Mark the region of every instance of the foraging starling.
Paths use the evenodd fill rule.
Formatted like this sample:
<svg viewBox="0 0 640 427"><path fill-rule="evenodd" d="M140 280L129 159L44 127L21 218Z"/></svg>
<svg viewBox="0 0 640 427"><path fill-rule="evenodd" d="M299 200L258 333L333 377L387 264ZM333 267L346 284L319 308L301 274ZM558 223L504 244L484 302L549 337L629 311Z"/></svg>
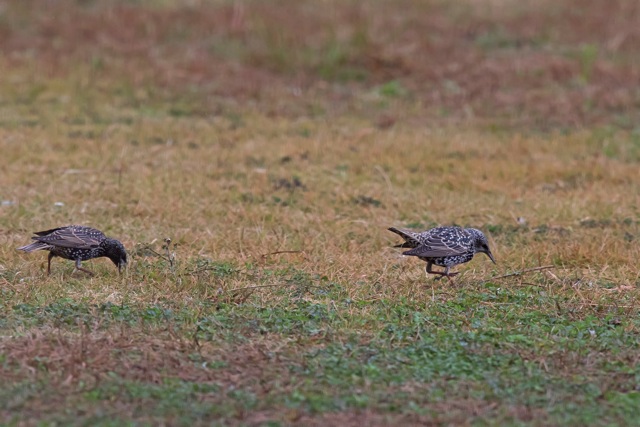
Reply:
<svg viewBox="0 0 640 427"><path fill-rule="evenodd" d="M427 262L426 270L427 274L434 274L447 277L451 281L451 277L459 273L449 273L450 268L456 265L469 262L477 252L484 252L495 264L495 260L489 248L485 235L479 230L472 228L464 228L448 226L434 228L420 233L407 230L402 230L392 227L388 230L401 236L406 242L394 247L411 248L402 255L415 256ZM432 271L432 265L445 267L444 272Z"/></svg>
<svg viewBox="0 0 640 427"><path fill-rule="evenodd" d="M120 241L106 237L101 231L90 227L75 225L71 225L39 232L35 232L32 238L35 242L17 249L30 253L39 250L49 250L47 274L50 274L51 259L56 256L75 261L75 268L93 276L92 272L81 267L81 261L102 257L108 257L117 266L119 271L127 264L127 255L124 247Z"/></svg>

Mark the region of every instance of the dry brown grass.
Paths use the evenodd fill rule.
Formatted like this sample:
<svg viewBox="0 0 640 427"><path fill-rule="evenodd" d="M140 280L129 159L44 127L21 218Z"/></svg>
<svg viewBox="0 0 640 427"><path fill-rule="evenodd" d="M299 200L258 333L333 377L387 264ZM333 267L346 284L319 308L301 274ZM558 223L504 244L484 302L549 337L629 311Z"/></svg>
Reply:
<svg viewBox="0 0 640 427"><path fill-rule="evenodd" d="M640 145L634 119L638 117L637 21L639 7L625 0L584 8L572 0L534 8L510 2L412 2L399 10L396 2L160 2L144 5L112 0L103 2L0 2L0 307L7 315L0 322L0 378L11 385L10 395L0 394L4 420L24 417L26 425L79 419L91 423L106 413L124 421L194 425L194 420L254 425L276 420L286 425L425 425L474 421L548 423L629 420L623 412L589 415L593 405L569 387L600 386L596 400L609 408L631 407L636 360L630 340L638 334L638 210ZM487 232L498 266L481 255L461 267L456 288L424 277L424 263L401 256L389 226L425 229L437 224L471 225ZM124 277L106 259L88 262L96 277L72 274L72 263L55 258L51 277L45 275L46 255L17 252L34 231L71 223L92 225L123 241L132 258ZM176 263L170 265L161 246L168 236ZM582 418L563 418L558 402L576 410ZM418 370L433 360L452 364L433 365L445 373ZM552 266L520 275L511 273L542 266ZM196 405L181 413L182 400Z"/></svg>
<svg viewBox="0 0 640 427"><path fill-rule="evenodd" d="M278 122L251 116L242 128L231 129L223 121L142 119L130 125L110 125L101 135L75 142L67 138L76 126L60 124L55 128L3 130L1 137L6 161L3 199L16 203L5 207L2 256L6 268L19 271L26 283L41 283L43 255L24 256L13 249L28 240L29 232L65 223L92 224L121 239L130 250L140 244L171 237L180 263L199 257L239 264L290 265L347 285L352 298L370 298L372 293L413 295L413 282L423 279L418 261L400 259L397 251L388 248L395 240L385 227L420 223L424 227L434 224L466 224L497 230L491 237L499 263L497 268L481 257L469 264L464 283L524 268L552 263L565 269L556 272L562 285L562 277L635 286L638 272L631 267L638 255L635 198L638 173L634 163L607 157L587 143L588 134L546 137L507 137L471 132L451 133L400 127L382 132L361 122L309 123ZM126 285L131 292L155 294L154 287L137 275L99 287L100 300ZM63 270L69 273L68 264L55 260L55 283ZM409 276L399 276L392 266L410 265ZM297 178L303 186L281 187ZM372 198L375 202L356 202L362 196ZM160 283L161 289L173 289L172 283ZM527 220L525 226L516 224L518 216ZM198 274L182 278L198 281ZM301 251L270 255L276 251ZM375 282L384 285L373 291Z"/></svg>
<svg viewBox="0 0 640 427"><path fill-rule="evenodd" d="M238 128L223 120L139 118L130 123L108 125L93 137L70 138L78 125L61 122L56 125L1 130L0 137L5 160L2 199L16 203L2 208L0 257L3 270L4 308L24 304L42 307L65 298L90 304L125 304L143 309L150 305L197 308L202 301L272 307L288 303L301 283L272 271L291 269L307 274L310 286L322 289L328 282L341 285L338 294L306 294L304 300L336 307L335 296L373 305L338 309L347 329L357 317L375 316L376 300L434 306L459 299L459 292L482 293L492 277L540 265L554 264L554 269L495 280L495 284L512 291L533 286L557 304L532 306L576 321L613 315L618 319L631 318L638 312L637 223L636 217L637 167L623 158L607 157L587 132L547 137L498 135L470 130L454 132L399 126L383 131L362 121L345 119L329 123L277 120L251 115ZM152 332L135 328L122 334L93 325L87 335L26 328L23 339L6 339L0 344L9 364L3 375L8 381L37 381L42 371L48 383L87 394L87 387L114 371L127 381L163 382L172 379L231 385L265 397L274 395L276 378L280 393L291 393L296 383L286 386L289 369L315 348L312 340L296 346L275 338L284 359L277 363L255 350L256 343L228 347L215 340L197 348L189 333ZM423 263L402 257L390 246L398 242L385 228L392 225L424 228L437 223L469 224L486 230L499 263L495 266L482 256L459 268L458 289L424 278ZM122 279L107 260L90 262L98 277L73 276L71 262L55 259L52 277L45 277L45 254L22 254L14 249L27 241L31 231L68 223L92 224L121 239L133 254L130 269ZM541 417L538 407L498 404L492 398L470 405L468 396L458 396L446 405L449 423L466 417L528 420ZM585 360L572 353L560 357L521 351L519 357L561 372L568 365L584 366ZM175 273L157 257L145 257L141 246L171 237L177 260ZM438 417L363 412L353 416L353 420L418 423ZM198 267L197 260L231 263L240 272L221 277ZM510 300L483 301L473 310L510 311L524 309ZM226 360L227 368L213 371L194 368L186 357L193 353L207 361ZM267 403L250 411L234 408L236 421L273 416ZM122 413L151 412L151 403L122 402ZM42 415L50 408L74 405L74 394L37 407ZM283 419L303 423L310 414L297 409ZM347 413L311 417L319 423L351 416ZM420 407L438 414L441 402L422 402ZM364 336L375 334L375 322L358 331ZM637 334L635 323L624 323L629 334ZM200 402L224 404L205 395ZM46 367L32 373L33 362ZM518 226L517 217L526 218L526 224ZM102 403L86 411L99 411Z"/></svg>

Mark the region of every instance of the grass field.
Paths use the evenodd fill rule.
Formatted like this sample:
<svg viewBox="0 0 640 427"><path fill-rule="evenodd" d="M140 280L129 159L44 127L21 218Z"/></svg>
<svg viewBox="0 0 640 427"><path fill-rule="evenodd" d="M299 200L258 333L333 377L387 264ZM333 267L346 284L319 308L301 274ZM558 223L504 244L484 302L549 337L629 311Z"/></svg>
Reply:
<svg viewBox="0 0 640 427"><path fill-rule="evenodd" d="M637 425L640 402L640 279L637 264L640 233L640 103L639 6L633 1L594 2L585 8L579 0L529 3L489 0L454 2L416 1L399 8L396 1L108 1L0 1L0 402L2 425L303 425L307 426L464 425ZM422 230L439 224L475 226L488 235L497 266L482 254L457 269L456 286L424 276L424 262L401 257L391 226ZM29 242L31 232L72 223L94 226L121 240L129 251L130 265L124 276L105 258L84 263L96 276L73 272L73 263L56 258L47 277L45 253L24 254L15 249Z"/></svg>

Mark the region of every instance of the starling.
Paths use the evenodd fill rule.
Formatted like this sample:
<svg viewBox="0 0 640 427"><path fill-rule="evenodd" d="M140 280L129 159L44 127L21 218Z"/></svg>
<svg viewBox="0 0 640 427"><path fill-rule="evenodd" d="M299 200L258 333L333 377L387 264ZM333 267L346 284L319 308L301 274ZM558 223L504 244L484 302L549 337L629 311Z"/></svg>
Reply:
<svg viewBox="0 0 640 427"><path fill-rule="evenodd" d="M65 259L73 260L77 269L92 275L94 273L81 267L81 261L102 257L107 257L117 266L119 271L127 265L127 255L124 247L120 241L107 237L100 231L90 227L75 225L67 226L34 233L32 238L35 242L17 249L30 253L39 250L49 250L47 274L50 274L51 261L53 257L58 256Z"/></svg>
<svg viewBox="0 0 640 427"><path fill-rule="evenodd" d="M495 264L495 260L489 248L485 235L479 230L472 228L464 228L448 226L434 228L420 233L407 230L402 230L392 227L388 230L401 236L405 242L394 247L411 248L410 250L403 252L403 255L415 256L428 263L425 270L429 274L434 274L447 277L451 281L451 277L459 274L449 272L450 268L456 265L469 262L477 252L484 252ZM432 271L432 265L440 266L445 268L444 272Z"/></svg>

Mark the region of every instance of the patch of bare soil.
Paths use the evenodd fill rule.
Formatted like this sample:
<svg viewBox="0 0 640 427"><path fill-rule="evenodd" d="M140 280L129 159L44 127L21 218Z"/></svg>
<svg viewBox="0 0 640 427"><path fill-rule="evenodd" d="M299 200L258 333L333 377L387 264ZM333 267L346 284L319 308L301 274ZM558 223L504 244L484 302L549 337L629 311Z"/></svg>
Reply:
<svg viewBox="0 0 640 427"><path fill-rule="evenodd" d="M200 404L224 405L228 390L246 390L261 398L273 393L282 393L293 387L288 369L296 362L285 357L293 351L288 342L271 339L259 339L242 344L232 344L224 342L211 342L199 343L178 337L171 330L143 330L124 327L120 329L77 333L53 329L36 330L23 337L4 337L0 342L0 350L5 358L0 371L0 377L6 386L27 382L32 385L43 384L45 391L35 391L7 403L8 407L3 416L9 416L15 409L36 419L63 406L68 406L82 395L107 384L165 384L169 381L177 380L215 386L220 392L199 392L195 397ZM122 413L129 412L134 419L137 406L150 404L148 415L153 414L151 402L124 395L110 398L108 412L118 407ZM237 417L244 420L249 414L239 409ZM94 410L100 410L102 403L94 402ZM52 395L47 390L57 390ZM29 405L23 404L25 398Z"/></svg>
<svg viewBox="0 0 640 427"><path fill-rule="evenodd" d="M113 373L126 380L159 383L166 379L177 379L187 381L208 382L239 387L251 387L259 385L260 378L276 375L283 380L292 362L274 350L287 346L287 342L272 342L264 339L243 344L234 344L205 342L201 344L178 337L169 330L152 332L127 328L87 333L72 333L54 329L34 330L24 337L4 338L0 342L0 348L6 357L6 362L2 370L2 376L5 380L18 381L29 378L35 380L46 379L62 386L97 383L106 375Z"/></svg>

